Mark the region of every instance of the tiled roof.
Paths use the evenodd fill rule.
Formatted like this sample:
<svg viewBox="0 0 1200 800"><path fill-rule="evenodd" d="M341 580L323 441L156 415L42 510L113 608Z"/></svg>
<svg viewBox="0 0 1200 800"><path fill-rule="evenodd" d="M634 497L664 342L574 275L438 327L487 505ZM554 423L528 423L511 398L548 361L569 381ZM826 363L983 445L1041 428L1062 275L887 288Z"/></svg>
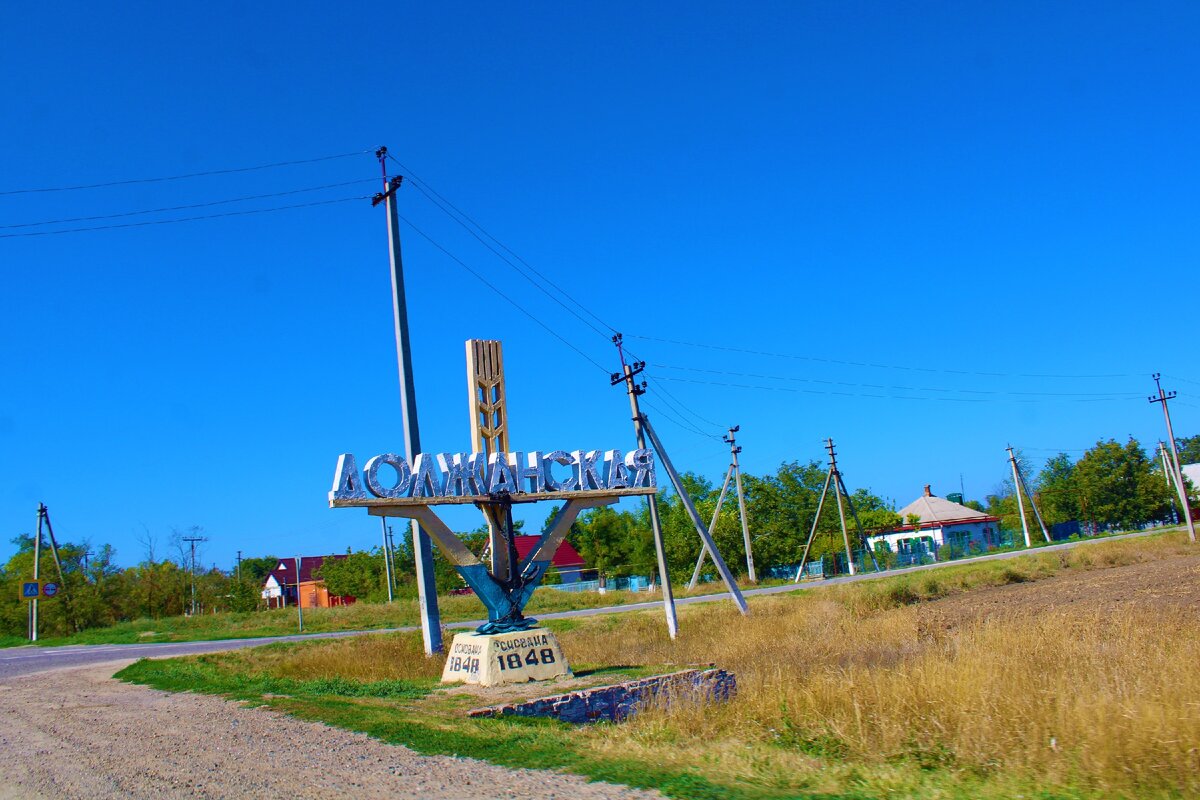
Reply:
<svg viewBox="0 0 1200 800"><path fill-rule="evenodd" d="M553 567L561 568L585 567L585 562L582 557L569 542L563 541L553 557L551 562ZM515 543L519 558L523 560L534 548L539 540L540 536L529 535L525 536L517 535Z"/></svg>
<svg viewBox="0 0 1200 800"><path fill-rule="evenodd" d="M300 561L300 584L316 580L313 576L313 572L319 568L326 559L344 559L346 555L328 555L324 556L301 556ZM294 558L282 558L268 576L274 576L279 585L293 585L297 584L296 575L296 566Z"/></svg>

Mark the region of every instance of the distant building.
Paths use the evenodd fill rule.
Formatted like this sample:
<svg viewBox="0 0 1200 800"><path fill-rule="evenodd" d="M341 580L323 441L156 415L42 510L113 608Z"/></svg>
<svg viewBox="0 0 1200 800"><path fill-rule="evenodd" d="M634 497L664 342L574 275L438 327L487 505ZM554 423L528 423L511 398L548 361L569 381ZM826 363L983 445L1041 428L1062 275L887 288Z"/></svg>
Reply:
<svg viewBox="0 0 1200 800"><path fill-rule="evenodd" d="M576 582L580 580L582 571L586 565L582 557L569 542L563 541L556 552L551 561L552 567L558 571L563 584ZM523 560L532 552L541 537L533 535L519 535L514 538L519 560Z"/></svg>
<svg viewBox="0 0 1200 800"><path fill-rule="evenodd" d="M877 542L886 542L891 551L897 553L901 563L918 561L925 556L937 557L937 550L946 544L958 549L957 556L973 548L982 551L1000 545L999 518L933 495L930 485L925 485L923 495L898 512L905 524L868 537L868 543L874 550ZM910 515L916 515L920 520L914 525L908 523Z"/></svg>
<svg viewBox="0 0 1200 800"><path fill-rule="evenodd" d="M1181 471L1186 478L1196 487L1200 487L1200 463L1181 465Z"/></svg>
<svg viewBox="0 0 1200 800"><path fill-rule="evenodd" d="M311 608L350 605L356 601L356 597L331 595L322 581L314 577L314 573L327 560L344 559L345 555L300 557L299 581L297 581L296 559L283 558L267 576L261 594L270 608L293 606L299 601L302 608Z"/></svg>

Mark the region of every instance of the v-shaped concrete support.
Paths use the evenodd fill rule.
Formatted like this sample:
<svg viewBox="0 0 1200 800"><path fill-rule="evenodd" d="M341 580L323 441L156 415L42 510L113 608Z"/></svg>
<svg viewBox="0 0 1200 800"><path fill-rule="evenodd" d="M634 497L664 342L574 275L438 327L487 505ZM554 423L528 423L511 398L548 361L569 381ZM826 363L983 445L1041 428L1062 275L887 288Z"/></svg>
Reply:
<svg viewBox="0 0 1200 800"><path fill-rule="evenodd" d="M537 543L520 565L513 580L501 581L491 574L484 563L472 553L429 506L376 506L369 509L371 515L403 517L416 520L488 609L489 622L478 629L480 633L494 633L524 629L536 624L536 620L523 617L523 610L551 564L552 559L579 513L586 509L613 504L619 496L568 499L551 521Z"/></svg>

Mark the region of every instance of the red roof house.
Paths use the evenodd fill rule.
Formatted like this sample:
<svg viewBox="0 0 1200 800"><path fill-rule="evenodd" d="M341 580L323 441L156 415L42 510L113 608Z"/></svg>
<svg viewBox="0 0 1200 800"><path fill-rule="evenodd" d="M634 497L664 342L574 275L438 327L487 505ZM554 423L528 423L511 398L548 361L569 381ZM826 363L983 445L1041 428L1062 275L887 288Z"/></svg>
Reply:
<svg viewBox="0 0 1200 800"><path fill-rule="evenodd" d="M356 601L356 597L331 595L322 581L313 575L326 560L344 559L346 555L329 555L325 556L300 557L299 576L297 581L296 558L282 558L265 579L262 596L271 608L296 604L298 598L303 608L349 605Z"/></svg>

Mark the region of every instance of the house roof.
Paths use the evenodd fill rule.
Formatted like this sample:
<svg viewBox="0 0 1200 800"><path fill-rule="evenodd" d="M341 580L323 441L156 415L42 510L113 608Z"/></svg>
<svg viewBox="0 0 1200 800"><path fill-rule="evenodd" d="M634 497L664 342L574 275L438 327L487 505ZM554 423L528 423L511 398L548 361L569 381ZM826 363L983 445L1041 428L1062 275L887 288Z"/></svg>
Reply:
<svg viewBox="0 0 1200 800"><path fill-rule="evenodd" d="M932 495L930 488L927 484L924 494L898 512L907 527L909 515L916 514L920 519L920 527L934 527L957 522L975 522L994 521L998 518L957 503Z"/></svg>
<svg viewBox="0 0 1200 800"><path fill-rule="evenodd" d="M316 580L312 573L319 568L326 559L343 559L347 556L343 555L309 556L300 556L300 584ZM279 585L293 585L297 584L295 558L285 558L280 560L275 568L268 574L268 578L274 577Z"/></svg>
<svg viewBox="0 0 1200 800"><path fill-rule="evenodd" d="M575 548L568 541L563 541L554 555L551 561L552 566L556 568L572 568L585 566L585 561ZM519 535L514 538L519 558L523 560L535 547L541 537L533 535Z"/></svg>

